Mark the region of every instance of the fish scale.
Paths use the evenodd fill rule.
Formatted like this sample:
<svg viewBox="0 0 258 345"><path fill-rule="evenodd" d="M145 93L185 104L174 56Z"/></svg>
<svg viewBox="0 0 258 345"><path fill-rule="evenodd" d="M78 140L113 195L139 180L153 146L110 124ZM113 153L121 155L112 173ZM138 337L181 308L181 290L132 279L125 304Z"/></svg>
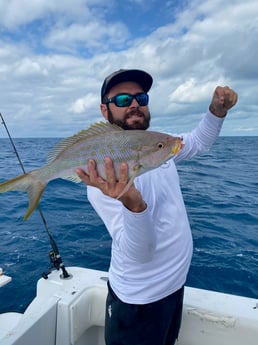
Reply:
<svg viewBox="0 0 258 345"><path fill-rule="evenodd" d="M119 196L120 197L127 191L133 182L135 177L159 166L179 152L182 146L182 139L178 137L174 137L164 133L141 130L124 130L116 125L102 122L91 125L88 130L83 130L75 135L67 138L59 142L50 152L48 156L46 165L23 175L19 176L0 184L0 193L11 191L23 191L28 193L28 208L23 220L28 218L37 206L44 191L49 181L60 178L76 182L82 181L74 171L78 168L82 168L88 174L88 163L90 159L94 159L97 165L98 174L104 179L106 179L105 163L105 157L110 157L113 162L113 166L118 180L119 178L120 164L125 161L128 165L128 182L125 188Z"/></svg>

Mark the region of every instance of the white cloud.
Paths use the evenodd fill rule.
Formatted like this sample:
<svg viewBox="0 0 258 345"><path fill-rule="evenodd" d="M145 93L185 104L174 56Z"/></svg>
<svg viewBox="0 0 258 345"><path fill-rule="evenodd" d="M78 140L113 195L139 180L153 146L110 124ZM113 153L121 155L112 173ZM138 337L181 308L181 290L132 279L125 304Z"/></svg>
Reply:
<svg viewBox="0 0 258 345"><path fill-rule="evenodd" d="M216 85L220 84L232 86L239 94L239 102L232 112L233 121L228 121L224 133L238 133L258 135L257 122L258 67L257 63L258 37L258 3L254 0L241 1L231 0L224 2L217 0L210 2L199 0L192 1L182 9L173 10L174 22L164 21L171 16L168 5L158 26L157 19L162 10L158 1L148 2L148 9L155 4L156 10L151 11L153 17L142 15L137 27L134 17L130 18L118 2L71 0L60 1L0 0L0 83L5 86L1 89L0 98L1 112L7 115L15 135L34 136L62 136L73 133L100 117L99 106L100 88L104 77L118 68L144 68L153 75L154 79L150 103L154 126L158 128L165 124L178 132L195 125L202 113L206 111ZM149 26L155 28L144 34L136 29ZM138 11L147 10L142 6L138 6ZM21 130L21 123L25 124Z"/></svg>
<svg viewBox="0 0 258 345"><path fill-rule="evenodd" d="M215 84L214 81L209 81L205 83L201 83L199 84L197 80L193 78L191 78L185 82L177 87L169 96L169 100L176 103L192 103L196 102L209 101L210 98L214 90L214 86ZM225 85L224 80L217 80L216 85Z"/></svg>
<svg viewBox="0 0 258 345"><path fill-rule="evenodd" d="M16 72L18 76L27 76L25 77L32 76L32 75L35 76L41 75L46 76L48 75L48 71L44 66L43 69L37 61L33 61L31 58L25 57L20 61L17 61L14 67L15 71L15 74Z"/></svg>
<svg viewBox="0 0 258 345"><path fill-rule="evenodd" d="M84 97L78 99L74 102L73 103L70 109L72 112L77 113L79 114L87 111L88 109L89 111L94 107L95 107L98 102L99 104L99 97L96 96L96 94L89 93Z"/></svg>
<svg viewBox="0 0 258 345"><path fill-rule="evenodd" d="M48 20L51 15L57 17L58 19L60 15L64 20L64 15L66 15L70 18L87 18L89 15L89 11L87 7L87 2L83 0L61 0L63 1L55 0L48 1L42 0L7 0L0 0L0 13L1 25L9 29L14 29L20 27L18 26L29 24L35 20L44 19Z"/></svg>
<svg viewBox="0 0 258 345"><path fill-rule="evenodd" d="M121 23L115 23L111 25L107 25L105 22L97 21L91 21L84 25L80 24L73 24L67 27L56 28L51 31L44 41L44 44L48 47L57 50L71 51L75 51L79 48L90 53L94 53L94 50L101 51L106 51L111 45L117 47L124 44L128 37L128 33L126 27ZM108 44L103 45L103 41L105 41L105 39Z"/></svg>

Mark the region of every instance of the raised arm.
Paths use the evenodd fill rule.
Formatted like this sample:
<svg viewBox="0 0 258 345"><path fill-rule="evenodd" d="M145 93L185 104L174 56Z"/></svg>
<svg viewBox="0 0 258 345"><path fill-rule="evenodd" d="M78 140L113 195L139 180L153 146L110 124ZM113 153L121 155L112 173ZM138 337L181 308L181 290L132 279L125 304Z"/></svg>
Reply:
<svg viewBox="0 0 258 345"><path fill-rule="evenodd" d="M226 86L224 87L219 86L215 89L209 109L207 113L195 129L188 133L182 134L185 143L184 147L175 158L175 162L178 162L182 160L191 158L194 156L202 153L208 151L219 135L223 123L229 109L230 109L236 104L238 97L237 93L233 90Z"/></svg>

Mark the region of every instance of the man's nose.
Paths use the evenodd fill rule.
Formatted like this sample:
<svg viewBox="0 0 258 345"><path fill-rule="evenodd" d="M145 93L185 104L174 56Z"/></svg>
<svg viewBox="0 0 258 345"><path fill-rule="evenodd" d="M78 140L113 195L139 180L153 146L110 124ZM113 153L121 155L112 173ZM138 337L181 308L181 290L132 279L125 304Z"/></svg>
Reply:
<svg viewBox="0 0 258 345"><path fill-rule="evenodd" d="M132 102L130 106L131 107L139 107L139 104L137 100L135 99L137 98L133 98Z"/></svg>

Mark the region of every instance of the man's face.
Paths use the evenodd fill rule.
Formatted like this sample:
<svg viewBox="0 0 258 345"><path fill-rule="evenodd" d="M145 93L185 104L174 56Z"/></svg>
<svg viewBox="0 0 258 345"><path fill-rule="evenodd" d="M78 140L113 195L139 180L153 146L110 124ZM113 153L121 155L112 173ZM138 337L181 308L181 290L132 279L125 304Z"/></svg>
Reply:
<svg viewBox="0 0 258 345"><path fill-rule="evenodd" d="M144 106L140 106L135 98L134 98L130 106L124 107L119 107L114 104L116 103L101 104L101 110L103 115L110 123L114 123L123 128L124 129L141 129L145 130L149 127L150 119L150 114L149 110L148 105ZM133 95L143 92L143 90L140 85L134 82L123 82L116 85L108 91L107 97L110 98L122 93L127 93Z"/></svg>

